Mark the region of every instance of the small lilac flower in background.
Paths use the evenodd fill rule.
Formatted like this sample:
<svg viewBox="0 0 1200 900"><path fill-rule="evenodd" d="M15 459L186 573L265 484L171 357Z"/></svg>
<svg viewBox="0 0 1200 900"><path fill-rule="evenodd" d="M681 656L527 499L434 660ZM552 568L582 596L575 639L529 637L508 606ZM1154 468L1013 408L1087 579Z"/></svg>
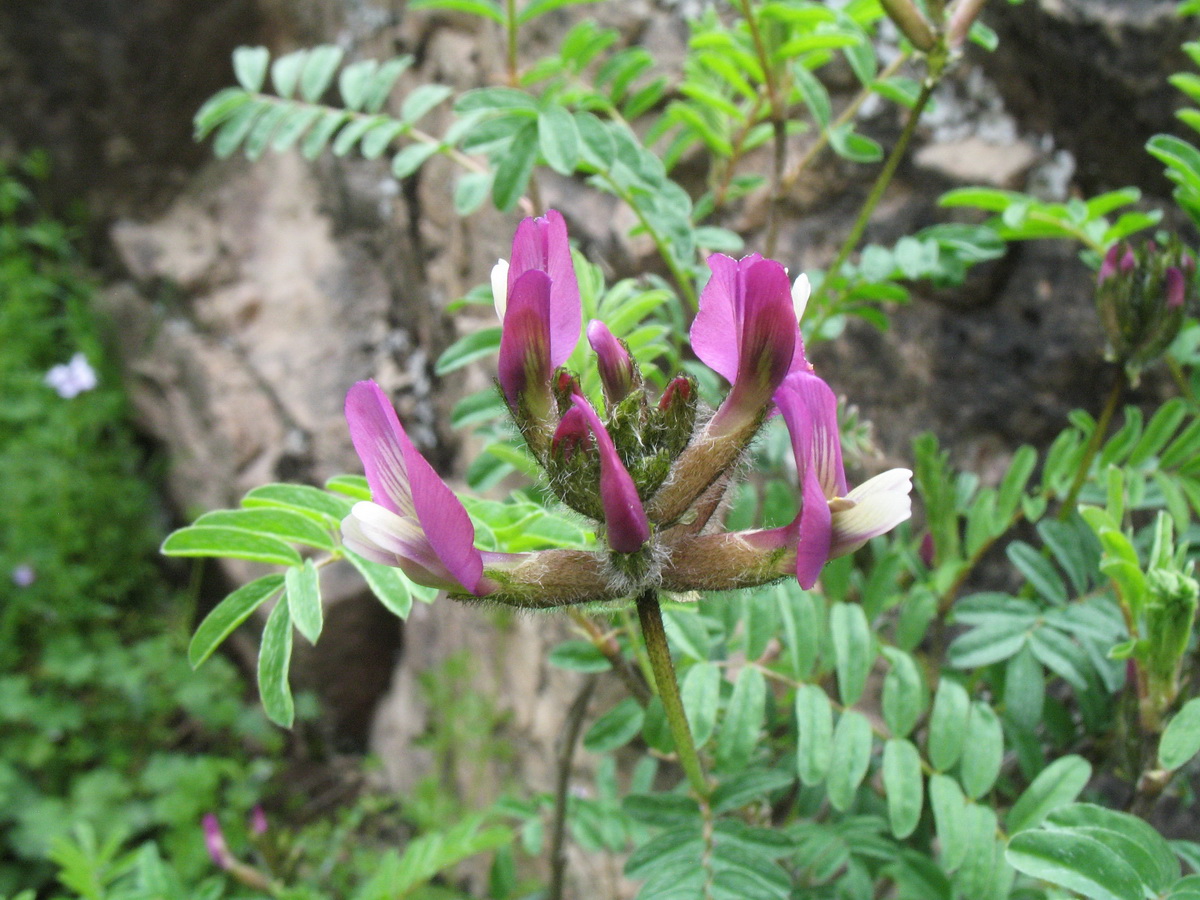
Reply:
<svg viewBox="0 0 1200 900"><path fill-rule="evenodd" d="M51 387L64 399L70 399L84 392L94 389L98 384L97 375L82 352L74 354L68 363L54 366L45 374L44 382Z"/></svg>
<svg viewBox="0 0 1200 900"><path fill-rule="evenodd" d="M206 849L215 864L220 868L226 871L231 870L235 864L234 858L228 847L216 815L212 813L208 813L203 817L202 824Z"/></svg>
<svg viewBox="0 0 1200 900"><path fill-rule="evenodd" d="M258 836L264 835L268 831L269 825L264 809L261 805L255 805L251 812L249 826L252 834Z"/></svg>
<svg viewBox="0 0 1200 900"><path fill-rule="evenodd" d="M32 565L26 563L16 566L11 573L11 580L17 586L22 588L31 586L36 581L36 573Z"/></svg>
<svg viewBox="0 0 1200 900"><path fill-rule="evenodd" d="M1192 253L1174 237L1163 246L1149 240L1136 248L1126 242L1113 243L1104 257L1097 276L1096 301L1100 322L1105 334L1107 358L1123 366L1131 384L1136 384L1141 371L1159 359L1168 349L1182 327L1191 301L1196 295L1195 275L1196 263Z"/></svg>

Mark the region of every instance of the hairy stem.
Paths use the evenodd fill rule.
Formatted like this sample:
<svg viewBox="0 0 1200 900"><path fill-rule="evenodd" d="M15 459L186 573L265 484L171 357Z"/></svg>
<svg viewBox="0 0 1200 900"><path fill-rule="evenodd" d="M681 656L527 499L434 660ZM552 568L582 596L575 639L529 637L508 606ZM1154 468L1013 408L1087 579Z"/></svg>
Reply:
<svg viewBox="0 0 1200 900"><path fill-rule="evenodd" d="M1118 366L1115 379L1098 422L1089 440L1074 479L1056 516L1061 521L1066 520L1074 509L1080 492L1087 480L1092 463L1108 434L1115 411L1119 406L1128 383L1127 377L1124 367Z"/></svg>
<svg viewBox="0 0 1200 900"><path fill-rule="evenodd" d="M570 777L576 747L586 711L597 682L597 676L593 674L587 676L567 714L557 753L557 765L553 816L550 839L550 879L547 894L548 900L562 900L566 863L564 848L565 829Z"/></svg>
<svg viewBox="0 0 1200 900"><path fill-rule="evenodd" d="M641 627L656 683L679 759L694 793L701 798L707 798L709 789L686 717L662 619L661 610L656 590L648 589L638 595L636 602Z"/></svg>

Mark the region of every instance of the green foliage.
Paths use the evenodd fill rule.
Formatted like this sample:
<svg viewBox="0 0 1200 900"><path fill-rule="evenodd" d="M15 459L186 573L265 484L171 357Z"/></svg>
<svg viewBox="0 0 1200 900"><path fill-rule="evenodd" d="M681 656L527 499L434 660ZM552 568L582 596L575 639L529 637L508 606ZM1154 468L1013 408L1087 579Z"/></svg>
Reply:
<svg viewBox="0 0 1200 900"><path fill-rule="evenodd" d="M0 507L0 831L0 895L25 887L44 889L57 865L63 885L87 898L98 897L133 864L124 841L132 835L156 838L189 884L210 866L197 832L201 815L220 806L242 814L259 800L274 766L253 760L253 753L277 751L280 743L259 712L243 705L241 680L227 660L214 661L208 679L195 680L184 660L186 620L166 605L171 598L154 562L156 511L147 478L148 461L131 429L116 366L107 354L106 325L92 310L91 289L72 248L72 230L39 214L35 198L46 169L40 157L30 156L14 169L0 168L0 372L6 391L0 410L0 474L5 500ZM97 376L57 390L47 380L47 373L79 351Z"/></svg>
<svg viewBox="0 0 1200 900"><path fill-rule="evenodd" d="M1200 707L1183 690L1194 682L1196 593L1188 549L1200 511L1199 328L1187 324L1172 348L1183 395L1146 413L1129 406L1119 427L1077 410L1047 447L1017 447L994 484L956 469L931 434L912 448L926 534L906 528L826 567L816 592L783 583L740 595L675 598L663 615L688 723L712 784L688 794L647 756L621 799L615 753L677 753L662 700L633 689L649 655L626 610L600 610L549 658L558 669L592 675L620 674L630 694L609 695L581 729L583 749L600 757L594 793L561 801L572 839L593 852L628 853L624 871L648 898L895 897L1045 900L1200 896L1196 876L1181 877L1180 859L1200 863L1195 845L1170 845L1140 818L1078 801L1098 773L1127 782L1139 802L1152 802L1200 750ZM907 110L917 108L921 83L901 73L912 47L885 68L873 48L881 4L749 3L696 18L682 70L665 72L646 47L622 47L618 33L582 21L542 58L521 65L519 27L564 3L419 0L409 7L472 14L508 38L506 81L456 95L441 85L408 85L394 102L390 95L412 59L350 62L329 46L271 59L263 48L239 49L233 63L239 86L216 95L197 115L197 135L213 134L217 155L288 149L390 158L393 175L406 178L437 154L459 166L453 205L465 217L490 199L498 210L530 209L544 168L618 198L656 249L667 277L606 284L599 267L575 257L585 318L603 318L656 388L682 363L709 400L719 391L714 376L688 364L684 338L708 251L739 252L742 238L719 225L750 194L774 203L824 147L855 164L878 163L884 148L853 129L859 104L872 93ZM321 633L319 570L342 560L355 565L381 600L401 618L423 593L400 574L348 554L335 530L353 500L368 498L362 481L343 475L320 489L271 484L248 495L240 510L210 512L163 544L167 554L241 558L283 567L230 595L199 628L190 655L197 664L257 608L272 601L258 667L264 705L275 722L291 723L287 668L295 627L310 641ZM972 265L1001 256L1010 241L1052 239L1076 242L1092 268L1112 244L1159 223L1134 187L1055 204L1020 192L968 187L945 194L942 206L986 212L982 224L941 223L853 255L855 234L831 273L811 272L814 297L803 326L809 343L837 336L852 316L883 328L912 283L961 285ZM511 841L474 817L447 828L454 804L427 788L423 838L387 861L358 896L401 895L462 855ZM590 548L595 535L555 510L536 486L501 500L466 500L482 549ZM495 737L504 716L464 688L468 662L456 659L423 681L432 706L450 711L425 742L440 757L510 753ZM797 511L786 434L769 424L750 454L750 478L730 491L726 522L733 529L790 523ZM451 421L474 430L486 448L465 473L472 488L485 491L518 472L538 481L538 465L504 426L505 402L491 389L461 399ZM1168 164L1181 206L1200 223L1200 155L1184 141L1156 136L1148 148ZM437 374L448 374L499 350L499 327L468 332L437 360ZM553 797L514 800L524 849L540 851ZM843 59L862 90L838 115L819 73ZM501 849L493 865L492 895L515 896L512 851ZM799 162L787 159L787 136L811 128L815 144ZM705 181L694 197L672 175L698 158ZM846 456L866 445L864 429L846 413ZM771 176L750 169L752 150L775 149ZM945 62L936 46L923 61L923 76L935 82ZM592 373L582 341L567 365ZM452 307L491 302L483 285ZM1200 81L1181 75L1175 85L1200 98ZM971 36L987 47L996 36L977 22ZM336 80L341 106L325 105ZM583 392L600 397L594 375Z"/></svg>
<svg viewBox="0 0 1200 900"><path fill-rule="evenodd" d="M940 204L947 207L971 207L995 214L988 225L1000 239L1007 241L1054 238L1078 241L1096 264L1104 250L1113 244L1158 223L1162 212L1124 211L1114 222L1109 219L1110 214L1141 200L1140 190L1131 187L1099 195L1086 201L1076 198L1064 203L1050 203L1024 193L988 188L973 187L953 190L941 197Z"/></svg>
<svg viewBox="0 0 1200 900"><path fill-rule="evenodd" d="M1150 138L1146 145L1146 151L1166 165L1164 175L1175 183L1174 200L1191 219L1193 223L1200 224L1200 151L1190 142L1174 135L1158 134ZM1194 72L1181 72L1169 78L1171 84L1184 94L1193 105L1177 110L1175 116L1193 131L1200 131L1200 95L1200 78ZM1200 41L1183 43L1183 48L1194 65L1200 66ZM1180 3L1179 15L1198 15L1200 10L1194 3Z"/></svg>

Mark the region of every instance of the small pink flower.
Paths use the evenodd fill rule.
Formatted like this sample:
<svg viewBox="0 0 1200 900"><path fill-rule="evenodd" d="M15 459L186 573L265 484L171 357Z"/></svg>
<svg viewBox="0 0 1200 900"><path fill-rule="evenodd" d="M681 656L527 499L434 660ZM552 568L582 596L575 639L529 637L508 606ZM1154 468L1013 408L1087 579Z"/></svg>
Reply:
<svg viewBox="0 0 1200 900"><path fill-rule="evenodd" d="M216 815L208 812L203 818L202 823L206 848L214 863L223 870L229 871L233 868L236 862L228 847Z"/></svg>
<svg viewBox="0 0 1200 900"><path fill-rule="evenodd" d="M891 469L848 491L842 460L836 398L826 383L815 374L802 370L789 374L774 397L790 433L801 490L801 512L790 525L754 536L754 543L762 545L774 542L780 545L796 543L796 579L804 589L812 588L825 562L856 550L870 539L886 533L911 516L911 472L906 469Z"/></svg>
<svg viewBox="0 0 1200 900"><path fill-rule="evenodd" d="M511 260L497 264L492 277L494 298L503 326L498 368L501 387L511 409L517 411L523 397L533 416L540 418L549 413L551 402L549 383L554 370L565 363L578 342L582 321L582 309L564 219L557 211L551 210L543 217L526 219L519 225L513 240Z"/></svg>
<svg viewBox="0 0 1200 900"><path fill-rule="evenodd" d="M250 820L250 830L252 834L260 836L265 834L268 830L269 826L265 811L261 805L255 805L251 811Z"/></svg>

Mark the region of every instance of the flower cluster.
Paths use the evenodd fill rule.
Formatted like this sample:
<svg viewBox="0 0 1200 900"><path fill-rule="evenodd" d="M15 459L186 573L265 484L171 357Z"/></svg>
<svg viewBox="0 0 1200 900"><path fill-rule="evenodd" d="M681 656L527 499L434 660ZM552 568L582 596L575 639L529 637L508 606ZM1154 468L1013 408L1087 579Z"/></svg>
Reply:
<svg viewBox="0 0 1200 900"><path fill-rule="evenodd" d="M614 599L648 589L683 592L751 587L793 575L809 589L827 560L851 552L910 517L911 472L893 469L849 491L842 464L835 396L805 358L798 322L809 293L804 275L791 284L783 265L753 254L738 261L717 253L689 335L696 357L730 382L729 394L712 414L700 409L696 382L678 375L653 402L629 349L597 319L585 328L603 386L603 412L584 394L576 374L564 368L583 332L581 306L563 216L552 211L520 223L509 262L500 261L491 275L497 312L503 323L497 381L513 419L553 492L566 506L597 522L606 548L596 552L562 549L517 554L482 552L474 546L474 528L464 507L411 443L384 392L373 381L359 382L347 394L346 413L353 443L364 465L373 501L357 503L342 525L345 546L368 559L401 568L413 581L450 592L524 607L549 607ZM792 438L801 502L797 519L781 528L726 533L709 525L750 442L773 412L780 412Z"/></svg>
<svg viewBox="0 0 1200 900"><path fill-rule="evenodd" d="M1125 366L1132 381L1136 382L1140 371L1161 357L1178 334L1195 291L1196 264L1192 255L1173 238L1162 248L1154 241L1148 241L1136 250L1126 242L1113 243L1105 257L1098 274L1097 307L1107 343L1106 357Z"/></svg>

